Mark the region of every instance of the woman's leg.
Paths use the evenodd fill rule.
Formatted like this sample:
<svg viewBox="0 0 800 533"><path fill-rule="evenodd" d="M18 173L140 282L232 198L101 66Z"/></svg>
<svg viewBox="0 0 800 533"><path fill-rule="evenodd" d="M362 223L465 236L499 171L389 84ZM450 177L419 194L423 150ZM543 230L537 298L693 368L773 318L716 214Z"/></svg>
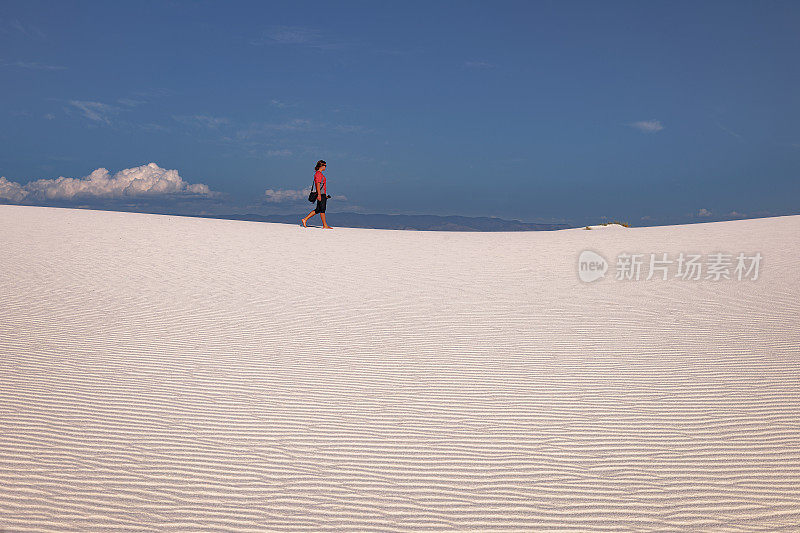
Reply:
<svg viewBox="0 0 800 533"><path fill-rule="evenodd" d="M302 223L304 227L306 227L306 223L309 218L313 217L316 213L315 209L314 211L313 209L307 216L302 219L301 220Z"/></svg>
<svg viewBox="0 0 800 533"><path fill-rule="evenodd" d="M328 225L326 221L326 217L324 212L319 214L322 220L323 224L323 228L330 228L332 227Z"/></svg>

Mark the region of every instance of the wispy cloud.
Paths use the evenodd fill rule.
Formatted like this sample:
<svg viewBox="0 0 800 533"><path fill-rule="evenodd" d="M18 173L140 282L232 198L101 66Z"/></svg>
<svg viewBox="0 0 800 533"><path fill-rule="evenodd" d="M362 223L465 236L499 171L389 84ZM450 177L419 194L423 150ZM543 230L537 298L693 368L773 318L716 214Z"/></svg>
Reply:
<svg viewBox="0 0 800 533"><path fill-rule="evenodd" d="M146 131L150 131L167 132L171 129L160 124L154 123L140 123L138 124L134 124L134 126L142 130Z"/></svg>
<svg viewBox="0 0 800 533"><path fill-rule="evenodd" d="M297 104L292 104L275 99L272 99L269 104L280 109L286 108L289 107L296 107Z"/></svg>
<svg viewBox="0 0 800 533"><path fill-rule="evenodd" d="M43 40L47 38L46 34L39 28L33 25L23 24L19 19L13 19L3 24L4 32L8 33L8 29L30 38L41 39Z"/></svg>
<svg viewBox="0 0 800 533"><path fill-rule="evenodd" d="M51 71L66 70L68 67L54 65L50 65L36 62L14 61L12 62L0 60L0 66L5 67L15 67L33 70L42 70Z"/></svg>
<svg viewBox="0 0 800 533"><path fill-rule="evenodd" d="M320 31L312 28L296 26L273 26L263 32L262 37L268 39L274 43L285 44L306 44L316 42L320 40Z"/></svg>
<svg viewBox="0 0 800 533"><path fill-rule="evenodd" d="M463 63L463 67L471 69L485 69L494 68L495 65L486 61L466 61Z"/></svg>
<svg viewBox="0 0 800 533"><path fill-rule="evenodd" d="M262 136L276 132L300 132L321 129L323 125L309 119L297 118L278 123L268 123L264 122L252 123L247 127L239 129L235 135L237 139L244 140Z"/></svg>
<svg viewBox="0 0 800 533"><path fill-rule="evenodd" d="M211 129L215 129L222 125L230 123L229 119L222 117L215 117L203 114L195 114L197 115L185 116L177 116L173 115L173 119L184 124L195 126L203 127Z"/></svg>
<svg viewBox="0 0 800 533"><path fill-rule="evenodd" d="M144 90L136 91L130 93L135 97L137 97L143 100L148 101L173 95L176 94L172 90L164 88L152 88Z"/></svg>
<svg viewBox="0 0 800 533"><path fill-rule="evenodd" d="M271 26L263 31L260 36L249 41L251 45L258 46L270 45L293 46L298 46L312 48L322 50L339 50L351 47L352 43L333 40L324 36L321 31L313 28L300 26Z"/></svg>
<svg viewBox="0 0 800 533"><path fill-rule="evenodd" d="M0 198L15 203L54 200L70 200L84 198L97 198L110 199L148 197L213 197L219 194L210 190L208 186L200 183L192 184L183 180L176 170L163 169L154 163L123 170L112 176L105 168L99 168L86 177L80 178L61 177L54 179L39 179L24 185L0 177Z"/></svg>
<svg viewBox="0 0 800 533"><path fill-rule="evenodd" d="M373 47L369 50L372 54L380 56L401 57L408 57L424 53L424 48L419 45L400 49L398 48L375 48Z"/></svg>
<svg viewBox="0 0 800 533"><path fill-rule="evenodd" d="M696 215L696 216L703 217L708 217L712 215L712 213L709 209L701 208Z"/></svg>
<svg viewBox="0 0 800 533"><path fill-rule="evenodd" d="M121 98L117 100L118 103L129 107L135 107L137 106L145 103L146 102L142 100L138 100L127 98Z"/></svg>
<svg viewBox="0 0 800 533"><path fill-rule="evenodd" d="M125 121L116 115L124 115L130 117L136 107L149 103L151 100L171 93L157 89L152 91L128 93L128 96L115 99L114 103L84 100L69 100L62 109L66 115L73 115L76 109L85 118L97 124L103 124L116 127L137 128L148 130L168 130L165 126L152 123L142 123L134 118ZM48 98L47 100L62 102L59 98Z"/></svg>
<svg viewBox="0 0 800 533"><path fill-rule="evenodd" d="M365 132L369 130L363 126L359 125L354 125L342 124L340 125L334 125L332 128L337 131L343 133L352 133Z"/></svg>
<svg viewBox="0 0 800 533"><path fill-rule="evenodd" d="M236 133L236 138L242 140L254 138L279 132L285 133L290 132L334 131L341 133L359 133L368 132L369 130L363 126L355 124L333 124L302 118L295 118L287 121L275 123L268 123L264 122L256 123L252 123L245 128L239 129Z"/></svg>
<svg viewBox="0 0 800 533"><path fill-rule="evenodd" d="M743 142L744 142L744 140L741 135L730 129L724 126L720 123L716 122L717 126L725 132Z"/></svg>
<svg viewBox="0 0 800 533"><path fill-rule="evenodd" d="M118 112L119 108L111 105L99 102L71 100L69 104L81 111L85 117L95 122L101 122L107 124L111 124L110 117Z"/></svg>
<svg viewBox="0 0 800 533"><path fill-rule="evenodd" d="M651 120L640 121L628 124L631 128L637 129L645 133L654 133L663 130L664 128L660 121L655 119Z"/></svg>

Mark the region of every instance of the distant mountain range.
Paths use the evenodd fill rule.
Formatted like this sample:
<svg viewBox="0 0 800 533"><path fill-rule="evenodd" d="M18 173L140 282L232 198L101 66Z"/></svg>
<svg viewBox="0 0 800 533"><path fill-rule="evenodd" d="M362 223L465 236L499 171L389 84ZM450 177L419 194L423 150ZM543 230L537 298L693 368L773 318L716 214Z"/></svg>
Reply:
<svg viewBox="0 0 800 533"><path fill-rule="evenodd" d="M434 215L405 215L346 213L327 213L330 226L362 228L412 230L461 231L542 231L564 229L572 227L566 224L548 224L532 223L489 217L442 216ZM284 223L299 225L301 216L295 214L289 215L272 215L236 214L234 215L200 215L205 218ZM320 217L316 216L309 221L309 226L321 226Z"/></svg>

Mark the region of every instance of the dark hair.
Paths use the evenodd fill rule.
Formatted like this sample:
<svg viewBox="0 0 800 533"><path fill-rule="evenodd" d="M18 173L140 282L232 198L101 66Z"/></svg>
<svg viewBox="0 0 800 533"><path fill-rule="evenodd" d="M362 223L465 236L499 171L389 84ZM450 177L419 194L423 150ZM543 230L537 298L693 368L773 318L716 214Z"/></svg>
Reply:
<svg viewBox="0 0 800 533"><path fill-rule="evenodd" d="M315 170L316 171L318 171L321 167L326 165L326 163L324 160L320 160L316 163Z"/></svg>

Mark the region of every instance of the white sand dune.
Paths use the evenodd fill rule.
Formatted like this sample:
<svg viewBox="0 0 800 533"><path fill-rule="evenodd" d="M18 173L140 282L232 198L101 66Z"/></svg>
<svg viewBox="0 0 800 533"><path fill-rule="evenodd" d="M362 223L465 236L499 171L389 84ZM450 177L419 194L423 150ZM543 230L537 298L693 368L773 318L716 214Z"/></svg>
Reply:
<svg viewBox="0 0 800 533"><path fill-rule="evenodd" d="M0 531L617 531L797 531L800 517L800 216L647 228L506 233L422 232L337 228L331 231L288 225L51 208L0 205ZM722 280L578 281L577 256L589 247L612 261L620 253L762 253L758 280Z"/></svg>

